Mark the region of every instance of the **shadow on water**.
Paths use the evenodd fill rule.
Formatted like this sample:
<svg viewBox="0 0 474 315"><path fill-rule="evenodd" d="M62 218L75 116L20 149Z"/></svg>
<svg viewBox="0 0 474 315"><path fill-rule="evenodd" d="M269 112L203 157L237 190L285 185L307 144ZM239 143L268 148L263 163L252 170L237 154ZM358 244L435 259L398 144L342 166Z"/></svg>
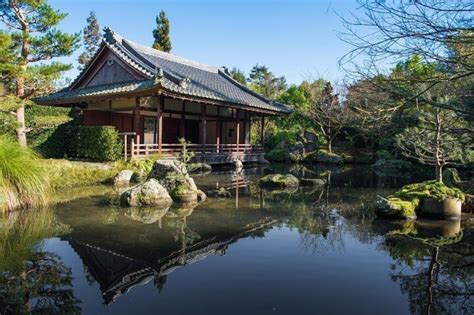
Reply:
<svg viewBox="0 0 474 315"><path fill-rule="evenodd" d="M385 300L392 313L436 314L441 313L473 314L474 310L474 242L470 217L459 221L437 221L419 220L415 222L377 220L367 208L376 195L389 193L405 183L407 179L381 178L365 167L323 169L294 166L289 169L278 165L265 169L260 168L246 169L239 173L224 171L195 177L198 186L205 191L223 187L230 192L232 198L212 198L196 207L172 207L168 209L122 209L106 204L103 193L59 205L55 211L46 211L41 220L4 218L1 225L2 245L0 305L2 313L15 313L34 310L71 313L80 312L82 308L103 312L124 313L136 304L137 294L150 296L145 300L152 304L143 311L153 313L158 307L165 311L202 313L206 314L225 309L230 313L255 312L261 314L274 312L264 305L269 298L284 313L297 310L299 314L348 312L380 313L379 303L370 303L371 294ZM263 174L277 171L292 173L301 177L326 179L328 184L323 187L265 191L259 187L258 180ZM366 279L367 287L359 283L359 289L351 293L358 302L336 293L344 291L348 284L343 274ZM234 290L240 291L239 306L232 309L225 308ZM67 254L48 243L54 237L74 251ZM207 276L207 291L190 289L201 276ZM88 297L84 290L96 290L96 286L99 290L103 305ZM83 273L73 271L63 262L72 260L83 266ZM188 303L181 303L183 296L176 291L176 286L189 291ZM300 287L300 291L290 290L279 296L280 287ZM273 283L277 278L286 279L283 286ZM88 285L73 285L85 277ZM259 275L245 278L255 270ZM293 268L300 270L302 277L295 274ZM399 286L399 291L393 290L392 285ZM167 299L155 298L157 293ZM231 267L231 273L221 273ZM322 297L314 302L314 295ZM375 292L370 284L378 286ZM314 285L323 281L325 286Z"/></svg>

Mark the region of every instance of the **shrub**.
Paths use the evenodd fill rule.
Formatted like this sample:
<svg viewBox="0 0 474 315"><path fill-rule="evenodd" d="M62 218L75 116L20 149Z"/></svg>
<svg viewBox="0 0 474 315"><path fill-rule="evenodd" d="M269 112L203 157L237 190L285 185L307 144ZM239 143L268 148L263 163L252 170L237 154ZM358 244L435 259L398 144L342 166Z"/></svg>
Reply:
<svg viewBox="0 0 474 315"><path fill-rule="evenodd" d="M266 153L265 154L265 159L269 160L267 161L280 162L290 162L290 160L289 153L287 149L274 149Z"/></svg>
<svg viewBox="0 0 474 315"><path fill-rule="evenodd" d="M46 203L46 195L48 187L48 183L45 177L45 171L38 156L31 150L23 148L14 141L4 136L0 136L0 192L6 205L7 210L11 210L19 207L23 207L27 208L42 205Z"/></svg>
<svg viewBox="0 0 474 315"><path fill-rule="evenodd" d="M82 158L94 161L113 161L117 160L121 157L122 149L122 144L115 128L111 126L77 126L70 128L68 133L70 137L69 141L76 148L72 149L74 157L78 158Z"/></svg>
<svg viewBox="0 0 474 315"><path fill-rule="evenodd" d="M331 164L340 164L344 163L342 157L334 153L329 152L326 150L320 149L320 150L306 154L305 161L322 163Z"/></svg>
<svg viewBox="0 0 474 315"><path fill-rule="evenodd" d="M69 127L81 125L82 119L82 115L77 111L72 109L59 107L47 106L27 106L25 109L26 124L30 130L27 135L29 146L41 153L44 157L51 158L61 158L72 154L69 144L69 135L68 131Z"/></svg>

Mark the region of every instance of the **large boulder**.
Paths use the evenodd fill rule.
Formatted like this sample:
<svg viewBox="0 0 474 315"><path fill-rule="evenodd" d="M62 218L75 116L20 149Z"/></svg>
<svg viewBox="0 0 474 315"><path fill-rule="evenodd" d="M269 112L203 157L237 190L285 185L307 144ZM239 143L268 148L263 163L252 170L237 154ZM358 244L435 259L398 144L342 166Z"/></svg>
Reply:
<svg viewBox="0 0 474 315"><path fill-rule="evenodd" d="M134 173L132 170L122 170L115 176L114 181L114 185L118 187L124 186L128 186L131 180Z"/></svg>
<svg viewBox="0 0 474 315"><path fill-rule="evenodd" d="M163 208L167 208L171 205L173 201L170 195L166 189L155 179L150 179L142 183L137 185L129 189L122 193L120 200L122 206L138 207L143 206L151 206Z"/></svg>
<svg viewBox="0 0 474 315"><path fill-rule="evenodd" d="M458 188L451 188L435 180L418 183L410 184L402 187L392 195L385 198L378 197L376 210L377 214L383 217L401 218L408 217L413 217L417 213L424 215L435 216L441 218L448 218L459 217L461 213L461 206L466 196Z"/></svg>
<svg viewBox="0 0 474 315"><path fill-rule="evenodd" d="M168 190L169 193L173 200L177 202L190 203L194 203L205 199L205 194L199 191L193 179L189 175L185 165L178 161L167 161L169 160L162 161L160 160L155 162L154 166L148 176L149 179L155 179Z"/></svg>
<svg viewBox="0 0 474 315"><path fill-rule="evenodd" d="M282 175L284 174L270 174L262 177L259 182L262 187L267 187L271 188L274 187L285 188L289 188L298 187L299 185L299 180L294 176L290 174Z"/></svg>
<svg viewBox="0 0 474 315"><path fill-rule="evenodd" d="M421 206L420 210L422 214L443 218L449 219L454 218L458 218L461 216L462 204L462 200L455 198L450 198L448 197L443 200L439 201L434 199L428 198L424 200Z"/></svg>

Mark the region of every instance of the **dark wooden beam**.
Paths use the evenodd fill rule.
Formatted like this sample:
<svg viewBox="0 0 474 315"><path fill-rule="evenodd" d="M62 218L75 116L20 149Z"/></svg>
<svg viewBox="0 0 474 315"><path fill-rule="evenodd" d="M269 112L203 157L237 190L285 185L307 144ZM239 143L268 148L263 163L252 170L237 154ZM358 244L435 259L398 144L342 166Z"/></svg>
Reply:
<svg viewBox="0 0 474 315"><path fill-rule="evenodd" d="M159 103L157 107L157 135L158 149L160 154L162 153L162 149L163 129L163 116L164 100L164 96L160 96Z"/></svg>
<svg viewBox="0 0 474 315"><path fill-rule="evenodd" d="M138 143L139 135L140 131L139 133L140 114L140 99L138 96L135 100L134 118L133 129L133 130L136 134L137 143Z"/></svg>
<svg viewBox="0 0 474 315"><path fill-rule="evenodd" d="M183 99L182 104L181 118L180 123L180 136L183 138L185 138L185 102Z"/></svg>

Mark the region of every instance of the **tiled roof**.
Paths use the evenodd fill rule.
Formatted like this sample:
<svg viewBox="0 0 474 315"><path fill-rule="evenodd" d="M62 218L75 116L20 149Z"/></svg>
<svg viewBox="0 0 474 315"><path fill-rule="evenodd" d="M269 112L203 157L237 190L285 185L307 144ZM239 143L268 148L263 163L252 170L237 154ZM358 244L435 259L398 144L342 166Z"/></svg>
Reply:
<svg viewBox="0 0 474 315"><path fill-rule="evenodd" d="M40 103L61 99L65 100L72 96L77 97L95 96L121 93L125 91L130 92L141 88L141 84L151 88L150 84L159 83L161 87L174 93L193 97L197 97L236 105L240 105L244 108L248 107L282 113L291 113L293 108L280 103L271 101L256 93L236 81L227 74L226 70L203 64L151 48L131 41L120 36L109 29L105 29L104 42L110 49L134 69L150 79L142 82L127 82L116 84L112 84L90 88L81 88L72 90L62 91L37 100Z"/></svg>

